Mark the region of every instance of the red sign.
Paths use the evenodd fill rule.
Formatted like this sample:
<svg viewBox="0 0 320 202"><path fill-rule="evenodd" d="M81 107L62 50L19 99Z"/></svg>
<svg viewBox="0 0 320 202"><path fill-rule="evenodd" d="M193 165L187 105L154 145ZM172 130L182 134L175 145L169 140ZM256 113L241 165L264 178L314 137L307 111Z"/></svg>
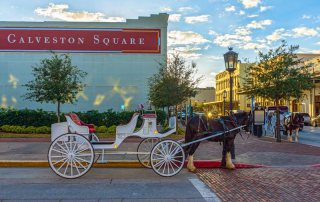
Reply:
<svg viewBox="0 0 320 202"><path fill-rule="evenodd" d="M70 28L66 29L62 28L0 28L0 52L13 52L20 51L24 52L29 51L47 51L70 52L108 52L131 53L160 53L161 43L160 36L161 32L160 29L100 29Z"/></svg>

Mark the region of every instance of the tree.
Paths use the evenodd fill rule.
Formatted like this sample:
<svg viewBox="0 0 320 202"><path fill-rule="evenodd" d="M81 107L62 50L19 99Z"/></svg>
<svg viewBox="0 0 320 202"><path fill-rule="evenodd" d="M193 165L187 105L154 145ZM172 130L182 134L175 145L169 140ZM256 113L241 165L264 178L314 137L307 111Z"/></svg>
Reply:
<svg viewBox="0 0 320 202"><path fill-rule="evenodd" d="M259 61L249 66L246 71L246 76L242 91L246 93L249 97L254 96L258 96L272 100L274 100L276 106L279 106L280 100L284 99L288 100L293 97L299 99L303 96L305 90L309 90L313 88L312 78L313 74L308 71L308 65L303 64L302 58L298 58L294 51L298 50L299 46L287 46L286 42L282 40L282 44L274 50L270 49L266 54L259 52ZM281 141L280 130L280 119L279 108L277 111L277 122L276 133L277 141Z"/></svg>
<svg viewBox="0 0 320 202"><path fill-rule="evenodd" d="M173 54L171 59L167 60L169 62L159 63L160 68L158 72L148 79L149 87L149 99L154 106L163 108L168 106L168 111L170 106L175 106L177 111L177 106L183 102L187 101L187 99L196 95L196 87L199 82L201 78L194 78L197 71L195 62L190 64L192 65L187 65L185 60L181 58L178 54Z"/></svg>
<svg viewBox="0 0 320 202"><path fill-rule="evenodd" d="M76 96L78 92L83 90L84 86L83 81L87 73L79 69L71 64L71 59L67 54L59 55L53 53L53 56L49 59L45 59L41 60L40 64L33 66L32 73L35 78L23 86L27 87L27 92L24 96L25 99L43 103L43 102L57 104L57 119L60 123L60 105L66 103L73 103L77 101Z"/></svg>

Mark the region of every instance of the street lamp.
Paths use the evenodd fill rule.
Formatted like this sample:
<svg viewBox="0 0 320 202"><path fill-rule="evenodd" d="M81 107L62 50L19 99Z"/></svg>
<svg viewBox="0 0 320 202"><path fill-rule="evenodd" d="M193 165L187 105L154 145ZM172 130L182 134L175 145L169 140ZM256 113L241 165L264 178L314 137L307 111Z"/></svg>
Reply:
<svg viewBox="0 0 320 202"><path fill-rule="evenodd" d="M223 92L223 115L225 115L225 109L226 111L225 107L226 103L224 102L226 102L227 92L225 89Z"/></svg>
<svg viewBox="0 0 320 202"><path fill-rule="evenodd" d="M232 74L235 70L238 62L238 53L237 53L231 50L233 49L232 47L228 47L229 51L228 52L224 54L224 58L226 70L229 72L230 80L230 112L232 111L233 91L232 89L233 85L233 81Z"/></svg>

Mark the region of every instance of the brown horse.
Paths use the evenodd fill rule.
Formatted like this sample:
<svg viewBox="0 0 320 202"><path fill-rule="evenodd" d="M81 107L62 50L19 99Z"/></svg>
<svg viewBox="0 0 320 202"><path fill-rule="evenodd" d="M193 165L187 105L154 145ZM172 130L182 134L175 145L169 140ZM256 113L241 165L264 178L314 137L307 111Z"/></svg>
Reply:
<svg viewBox="0 0 320 202"><path fill-rule="evenodd" d="M300 126L299 125L300 119L303 119L303 117L298 114L292 114L289 116L285 117L284 123L285 129L287 133L288 137L288 141L291 142L292 142L292 131L295 131L295 142L298 143L298 134Z"/></svg>
<svg viewBox="0 0 320 202"><path fill-rule="evenodd" d="M223 133L223 134L207 139L210 141L219 142L223 142L223 149L222 154L221 167L230 169L234 169L235 167L232 162L231 157L231 150L234 145L234 140L236 136L240 131L240 129L229 132L225 132L231 129L236 128L243 125L246 125L245 130L248 131L249 129L249 113L245 112L239 112L228 116L224 116L217 119L208 119L205 117L201 117L197 116L190 119L186 126L185 143L191 142L197 140L201 138L208 137L216 133ZM187 167L190 172L195 172L196 168L193 163L193 155L201 142L198 142L185 147L185 152L188 157L188 162Z"/></svg>

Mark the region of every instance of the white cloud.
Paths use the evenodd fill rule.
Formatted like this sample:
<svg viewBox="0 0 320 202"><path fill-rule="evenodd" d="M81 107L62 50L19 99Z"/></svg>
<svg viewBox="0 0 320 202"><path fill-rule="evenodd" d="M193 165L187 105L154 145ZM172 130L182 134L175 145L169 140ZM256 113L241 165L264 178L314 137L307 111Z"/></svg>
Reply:
<svg viewBox="0 0 320 202"><path fill-rule="evenodd" d="M257 7L260 2L261 4L261 0L239 0L244 6L246 9L254 7Z"/></svg>
<svg viewBox="0 0 320 202"><path fill-rule="evenodd" d="M240 9L239 15L245 15L245 11L241 10Z"/></svg>
<svg viewBox="0 0 320 202"><path fill-rule="evenodd" d="M230 7L226 7L225 10L225 11L229 12L233 12L237 10L236 9L235 6L228 6Z"/></svg>
<svg viewBox="0 0 320 202"><path fill-rule="evenodd" d="M270 41L271 42L279 40L284 38L286 36L284 35L285 29L283 28L279 28L281 29L276 29L272 34L267 36L266 39Z"/></svg>
<svg viewBox="0 0 320 202"><path fill-rule="evenodd" d="M189 24L201 23L202 22L208 22L209 20L209 16L211 15L201 15L199 16L195 16L185 17L185 22Z"/></svg>
<svg viewBox="0 0 320 202"><path fill-rule="evenodd" d="M195 10L191 7L181 7L177 10L180 12L189 12Z"/></svg>
<svg viewBox="0 0 320 202"><path fill-rule="evenodd" d="M272 8L272 6L260 6L260 12L263 12Z"/></svg>
<svg viewBox="0 0 320 202"><path fill-rule="evenodd" d="M320 45L320 41L315 44Z"/></svg>
<svg viewBox="0 0 320 202"><path fill-rule="evenodd" d="M248 50L259 49L257 50L262 49L266 49L270 48L266 45L262 43L261 44L255 43L246 43L244 44L240 47L246 50Z"/></svg>
<svg viewBox="0 0 320 202"><path fill-rule="evenodd" d="M183 47L171 47L168 51L169 57L172 54L177 53L182 57L189 60L195 60L199 58L202 54L196 52L202 49L198 47L185 46L181 46Z"/></svg>
<svg viewBox="0 0 320 202"><path fill-rule="evenodd" d="M251 36L246 36L235 34L225 34L223 35L219 35L214 39L214 43L218 45L223 47L227 47L236 45L240 46L239 45L250 42L252 40Z"/></svg>
<svg viewBox="0 0 320 202"><path fill-rule="evenodd" d="M252 14L254 15L249 15L246 17L250 18L254 18L259 16L260 15Z"/></svg>
<svg viewBox="0 0 320 202"><path fill-rule="evenodd" d="M160 10L162 12L170 12L173 10L169 7L161 7Z"/></svg>
<svg viewBox="0 0 320 202"><path fill-rule="evenodd" d="M235 29L235 33L239 35L248 35L252 33L250 30L243 27L239 27Z"/></svg>
<svg viewBox="0 0 320 202"><path fill-rule="evenodd" d="M187 59L197 59L203 54L197 53L201 50L203 49L207 49L211 46L206 45L211 42L210 41L206 39L201 35L197 33L190 31L182 32L184 31L170 31L168 34L168 53L178 53L183 57Z"/></svg>
<svg viewBox="0 0 320 202"><path fill-rule="evenodd" d="M302 19L311 19L311 15L304 15L303 14Z"/></svg>
<svg viewBox="0 0 320 202"><path fill-rule="evenodd" d="M208 59L211 60L215 61L218 60L223 60L223 57L221 56L208 56Z"/></svg>
<svg viewBox="0 0 320 202"><path fill-rule="evenodd" d="M293 37L296 38L306 36L314 36L318 35L318 33L315 29L311 28L303 27L299 27L292 29L293 33Z"/></svg>
<svg viewBox="0 0 320 202"><path fill-rule="evenodd" d="M169 17L169 21L172 22L180 22L181 14L170 14Z"/></svg>
<svg viewBox="0 0 320 202"><path fill-rule="evenodd" d="M69 7L67 4L58 4L50 3L48 7L46 8L36 8L34 11L37 15L42 16L49 17L55 19L67 21L94 21L115 22L122 22L126 20L122 17L105 17L105 14L99 12L93 13L88 12L84 11L80 12L74 12L68 11Z"/></svg>
<svg viewBox="0 0 320 202"><path fill-rule="evenodd" d="M202 44L210 42L210 41L206 39L201 35L198 33L197 33L190 31L183 32L181 31L170 31L168 34L168 46L179 45L199 44Z"/></svg>
<svg viewBox="0 0 320 202"><path fill-rule="evenodd" d="M270 25L272 24L272 20L263 20L261 21L253 21L246 25L247 28L258 29L263 29L266 27L264 26Z"/></svg>
<svg viewBox="0 0 320 202"><path fill-rule="evenodd" d="M213 30L209 30L208 34L211 35L212 35L216 36L217 34L217 32Z"/></svg>

